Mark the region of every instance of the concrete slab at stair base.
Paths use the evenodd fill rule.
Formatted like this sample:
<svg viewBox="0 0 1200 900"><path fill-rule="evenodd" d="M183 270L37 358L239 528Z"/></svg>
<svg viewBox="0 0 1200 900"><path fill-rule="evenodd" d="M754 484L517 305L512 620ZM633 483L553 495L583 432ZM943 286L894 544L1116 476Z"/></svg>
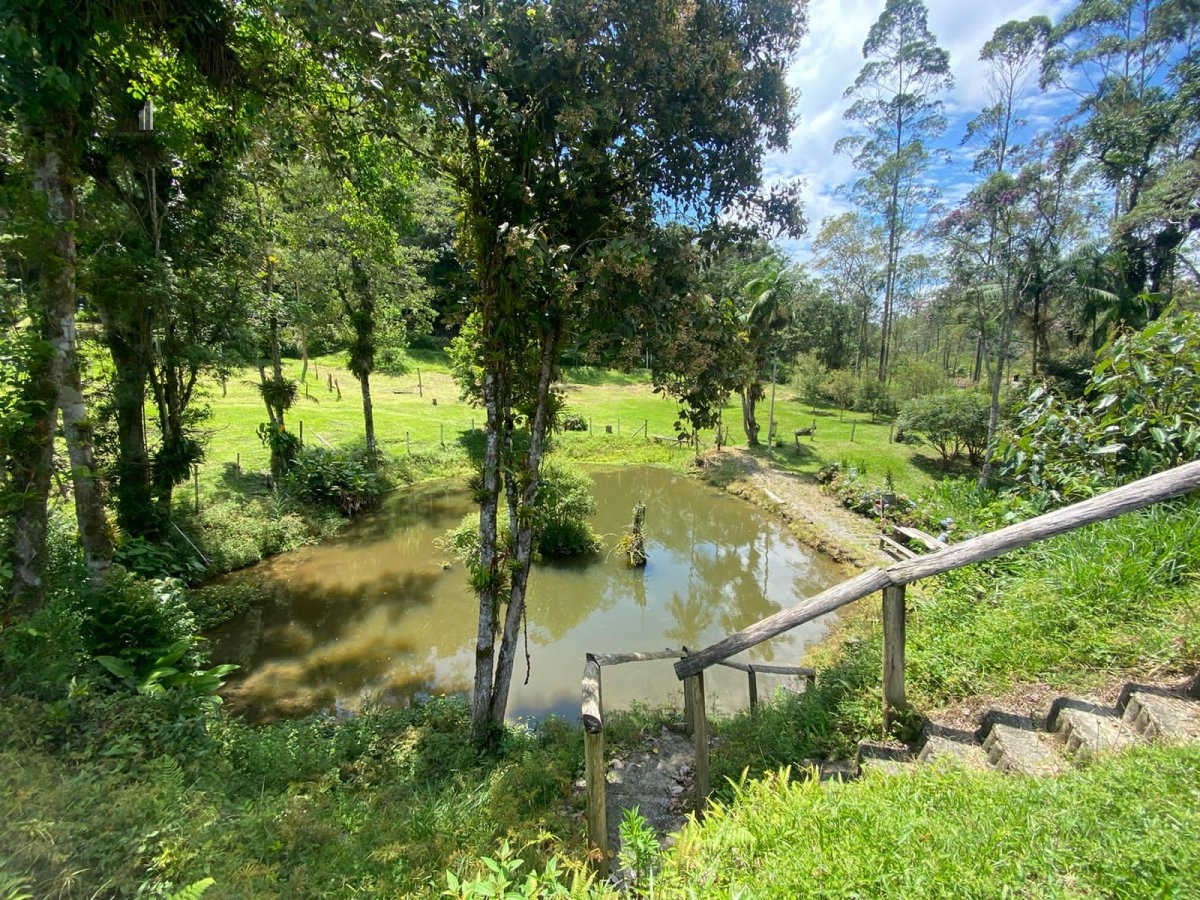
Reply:
<svg viewBox="0 0 1200 900"><path fill-rule="evenodd" d="M856 761L860 773L869 770L888 775L903 774L912 771L913 755L907 747L899 747L865 740L858 743L856 755Z"/></svg>
<svg viewBox="0 0 1200 900"><path fill-rule="evenodd" d="M917 759L923 763L940 763L956 765L973 769L985 769L990 767L988 756L979 744L973 741L960 740L940 734L932 734L927 736Z"/></svg>

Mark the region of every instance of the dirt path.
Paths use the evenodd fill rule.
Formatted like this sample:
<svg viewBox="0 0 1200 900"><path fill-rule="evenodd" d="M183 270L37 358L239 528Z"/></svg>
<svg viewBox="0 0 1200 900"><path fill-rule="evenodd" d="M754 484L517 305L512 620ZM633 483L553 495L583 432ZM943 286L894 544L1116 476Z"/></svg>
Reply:
<svg viewBox="0 0 1200 900"><path fill-rule="evenodd" d="M721 463L735 465L742 473L726 486L729 491L776 513L788 524L792 532L803 542L852 567L861 568L894 561L878 550L878 527L875 523L844 508L833 498L823 492L819 485L805 478L770 468L757 458L737 448L722 450Z"/></svg>

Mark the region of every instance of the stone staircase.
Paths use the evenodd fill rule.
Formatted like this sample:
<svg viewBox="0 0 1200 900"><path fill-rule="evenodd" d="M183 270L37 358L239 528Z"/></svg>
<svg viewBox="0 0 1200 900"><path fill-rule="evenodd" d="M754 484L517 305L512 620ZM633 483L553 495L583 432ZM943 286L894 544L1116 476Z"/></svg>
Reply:
<svg viewBox="0 0 1200 900"><path fill-rule="evenodd" d="M914 763L940 762L1023 775L1050 776L1063 772L1074 763L1145 743L1183 743L1200 741L1200 699L1182 689L1130 683L1124 686L1115 706L1105 706L1080 697L1062 696L1054 700L1044 717L1026 716L992 709L983 714L981 725L974 731L928 723L912 748L868 741L860 742L856 760L857 773L871 769L892 773L903 772Z"/></svg>

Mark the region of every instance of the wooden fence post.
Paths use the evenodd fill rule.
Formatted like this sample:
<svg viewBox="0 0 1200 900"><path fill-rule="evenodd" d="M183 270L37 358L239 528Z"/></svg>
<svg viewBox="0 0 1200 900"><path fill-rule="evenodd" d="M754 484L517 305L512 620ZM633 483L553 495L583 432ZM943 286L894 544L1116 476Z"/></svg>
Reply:
<svg viewBox="0 0 1200 900"><path fill-rule="evenodd" d="M589 845L595 848L597 866L603 874L608 872L609 858L606 812L606 773L604 753L600 666L590 654L585 665L582 683L582 717L585 735L585 776L587 796L587 820Z"/></svg>
<svg viewBox="0 0 1200 900"><path fill-rule="evenodd" d="M756 673L752 665L748 667L749 695L750 710L752 715L755 714L758 702L758 686Z"/></svg>
<svg viewBox="0 0 1200 900"><path fill-rule="evenodd" d="M702 818L705 804L709 791L709 763L708 730L704 692L703 671L685 680L685 694L690 697L693 717L693 739L695 755L694 787L695 791L695 813L698 818Z"/></svg>
<svg viewBox="0 0 1200 900"><path fill-rule="evenodd" d="M883 591L882 611L883 629L883 696L885 729L890 728L899 713L906 709L905 688L905 585L885 587Z"/></svg>

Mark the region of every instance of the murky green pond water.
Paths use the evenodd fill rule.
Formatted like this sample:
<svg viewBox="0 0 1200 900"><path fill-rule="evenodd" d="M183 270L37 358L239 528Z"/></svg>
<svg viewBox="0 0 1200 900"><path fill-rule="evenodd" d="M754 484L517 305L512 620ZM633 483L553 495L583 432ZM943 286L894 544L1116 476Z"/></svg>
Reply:
<svg viewBox="0 0 1200 900"><path fill-rule="evenodd" d="M268 599L258 608L212 633L214 662L237 662L245 669L226 686L230 708L258 720L320 711L349 712L368 700L405 704L418 697L470 690L477 608L461 565L446 570L432 540L460 521L471 505L459 484L425 486L397 497L379 514L352 527L333 542L280 556L230 577L260 581ZM586 561L536 565L531 576L528 607L529 681L525 685L525 659L520 655L509 707L509 716L578 715L580 680L586 652L618 652L707 645L837 582L836 566L799 543L783 527L749 504L686 477L648 466L593 471L598 509L593 525L612 547L638 501L645 502L648 564L644 570L630 569L619 554L600 554ZM624 708L634 701L681 703L681 688L668 661L605 668L604 708ZM821 639L827 623L819 620L753 649L746 660L794 665L808 643ZM707 694L719 709L734 710L748 703L745 675L719 668L706 679ZM760 675L760 691L769 691L787 679Z"/></svg>

